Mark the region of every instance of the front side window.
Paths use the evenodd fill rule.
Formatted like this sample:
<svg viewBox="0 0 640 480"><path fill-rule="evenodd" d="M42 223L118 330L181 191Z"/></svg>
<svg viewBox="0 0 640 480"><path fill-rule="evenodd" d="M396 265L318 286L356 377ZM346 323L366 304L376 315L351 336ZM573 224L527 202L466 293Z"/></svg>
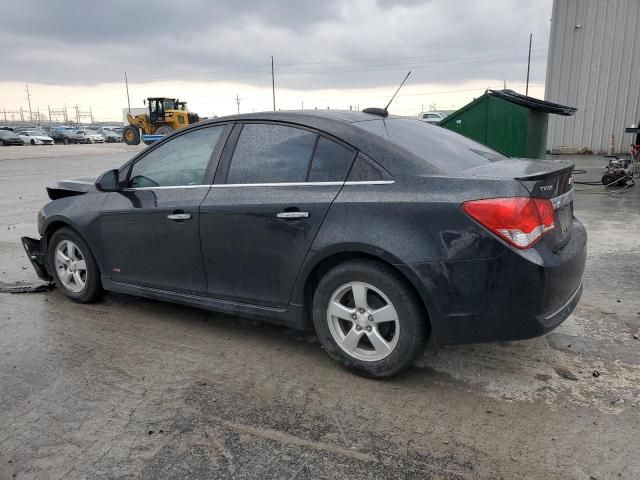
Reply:
<svg viewBox="0 0 640 480"><path fill-rule="evenodd" d="M176 137L153 150L133 165L130 176L129 187L136 188L166 186L177 186L200 185L204 183L208 164L214 149L223 131L224 125L195 130Z"/></svg>
<svg viewBox="0 0 640 480"><path fill-rule="evenodd" d="M304 130L287 126L267 124L245 124L241 132L233 156L227 177L228 184L304 182L317 138L317 134Z"/></svg>

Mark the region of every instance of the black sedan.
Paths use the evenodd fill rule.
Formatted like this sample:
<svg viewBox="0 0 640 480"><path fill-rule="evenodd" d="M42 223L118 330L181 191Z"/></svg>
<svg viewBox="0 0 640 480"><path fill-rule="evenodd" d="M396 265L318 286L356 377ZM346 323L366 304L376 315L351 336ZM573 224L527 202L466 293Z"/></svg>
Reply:
<svg viewBox="0 0 640 480"><path fill-rule="evenodd" d="M572 162L512 159L445 129L416 120L359 112L315 111L242 115L206 121L177 132L150 147L122 166L94 180L62 181L47 190L52 201L38 215L39 240L23 238L23 244L41 278L52 279L67 296L78 302L96 301L107 291L131 294L265 320L301 329L313 326L328 354L357 372L374 377L389 377L409 367L431 335L438 344L446 344L523 339L541 335L559 325L572 311L580 298L586 254L586 231L573 214Z"/></svg>
<svg viewBox="0 0 640 480"><path fill-rule="evenodd" d="M11 145L20 146L25 144L20 137L12 131L0 129L0 145L7 146Z"/></svg>

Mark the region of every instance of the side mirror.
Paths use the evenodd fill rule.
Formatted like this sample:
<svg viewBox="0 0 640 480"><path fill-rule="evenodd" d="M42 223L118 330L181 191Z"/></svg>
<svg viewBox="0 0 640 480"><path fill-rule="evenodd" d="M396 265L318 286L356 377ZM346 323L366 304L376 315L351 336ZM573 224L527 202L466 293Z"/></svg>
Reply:
<svg viewBox="0 0 640 480"><path fill-rule="evenodd" d="M119 190L119 169L115 169L106 172L103 174L96 180L95 185L98 191L107 192L114 192Z"/></svg>

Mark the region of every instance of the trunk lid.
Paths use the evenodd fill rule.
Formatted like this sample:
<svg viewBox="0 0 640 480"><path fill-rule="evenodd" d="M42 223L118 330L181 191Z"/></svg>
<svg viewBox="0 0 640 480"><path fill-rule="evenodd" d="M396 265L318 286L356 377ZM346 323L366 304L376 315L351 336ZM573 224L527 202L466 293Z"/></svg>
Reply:
<svg viewBox="0 0 640 480"><path fill-rule="evenodd" d="M547 198L551 200L554 210L554 220L555 228L544 235L542 240L553 252L563 247L570 238L573 225L573 174L574 166L573 162L562 160L541 160L510 158L503 159L464 171L465 176L484 178L513 179L519 181L527 190L532 198Z"/></svg>

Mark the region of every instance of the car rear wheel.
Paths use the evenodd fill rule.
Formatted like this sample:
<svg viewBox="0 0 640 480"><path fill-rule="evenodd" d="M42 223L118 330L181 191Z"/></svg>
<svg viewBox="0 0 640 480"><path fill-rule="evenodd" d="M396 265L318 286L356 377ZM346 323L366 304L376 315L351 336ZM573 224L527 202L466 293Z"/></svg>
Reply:
<svg viewBox="0 0 640 480"><path fill-rule="evenodd" d="M35 146L36 145L36 141L33 139L32 138L31 142L30 142L32 146Z"/></svg>
<svg viewBox="0 0 640 480"><path fill-rule="evenodd" d="M84 303L94 302L102 297L104 293L101 284L98 266L89 248L79 235L69 228L61 228L52 235L48 243L48 263L50 271L58 288L68 297L77 302Z"/></svg>
<svg viewBox="0 0 640 480"><path fill-rule="evenodd" d="M411 288L399 274L389 266L371 260L354 260L342 264L329 271L319 282L313 300L313 320L318 337L329 355L357 373L365 376L378 378L391 377L408 368L423 350L428 334L428 324L424 309Z"/></svg>
<svg viewBox="0 0 640 480"><path fill-rule="evenodd" d="M63 144L65 145L69 145L70 144L70 140L68 138L64 138L63 140Z"/></svg>

